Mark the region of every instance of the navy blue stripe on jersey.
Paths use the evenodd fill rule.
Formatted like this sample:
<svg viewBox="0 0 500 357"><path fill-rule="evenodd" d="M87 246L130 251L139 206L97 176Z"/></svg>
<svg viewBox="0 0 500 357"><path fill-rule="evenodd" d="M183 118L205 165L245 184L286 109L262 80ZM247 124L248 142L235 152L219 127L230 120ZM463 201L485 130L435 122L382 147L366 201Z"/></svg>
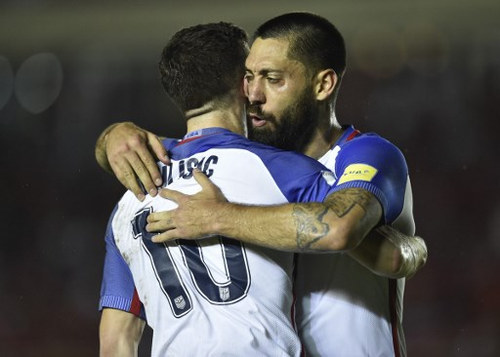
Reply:
<svg viewBox="0 0 500 357"><path fill-rule="evenodd" d="M140 313L137 314L136 302L134 296L137 300L137 295L135 291L135 286L131 272L128 266L121 255L115 243L111 223L118 207L118 204L113 211L108 222L105 236L106 250L103 279L101 286L101 296L99 306L99 310L106 308L113 308L133 313L140 318L145 319L145 312L141 303ZM111 279L119 275L121 279Z"/></svg>
<svg viewBox="0 0 500 357"><path fill-rule="evenodd" d="M296 202L323 201L332 188L321 173L325 173L325 177L330 176L330 171L316 160L295 152L286 151L251 141L244 137L222 128L218 128L218 135L210 131L210 135L192 138L171 149L171 159L180 160L189 157L194 154L211 149L242 149L253 153L260 158L284 195L289 202Z"/></svg>
<svg viewBox="0 0 500 357"><path fill-rule="evenodd" d="M383 207L385 223L389 223L396 219L401 212L403 207L408 171L407 165L404 157L400 150L394 145L385 139L373 133L367 133L354 137L351 141L346 141L340 144L340 150L335 163L335 172L339 179L337 182L341 181L342 175L349 166L353 164L362 164L371 166L377 170L375 175L370 181L362 180L351 180L335 185L335 191L347 188L357 187L365 189L373 193L378 199Z"/></svg>

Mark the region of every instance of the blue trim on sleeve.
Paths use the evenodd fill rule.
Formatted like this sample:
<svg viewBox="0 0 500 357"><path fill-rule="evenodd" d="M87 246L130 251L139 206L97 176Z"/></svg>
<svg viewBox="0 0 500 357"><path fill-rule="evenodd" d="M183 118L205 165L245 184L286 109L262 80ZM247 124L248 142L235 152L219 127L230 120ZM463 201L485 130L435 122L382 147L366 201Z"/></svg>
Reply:
<svg viewBox="0 0 500 357"><path fill-rule="evenodd" d="M126 311L130 311L132 301L133 300L118 296L107 295L100 297L99 310L101 310L104 308L113 308Z"/></svg>
<svg viewBox="0 0 500 357"><path fill-rule="evenodd" d="M336 192L344 189L351 188L361 188L366 190L370 192L377 197L383 208L385 207L389 207L389 202L384 192L375 185L368 182L362 181L353 181L334 187L331 192Z"/></svg>
<svg viewBox="0 0 500 357"><path fill-rule="evenodd" d="M131 308L135 290L135 286L131 271L119 251L114 239L114 234L112 230L112 221L119 205L116 205L108 222L105 237L106 250L100 296L99 310L105 307L113 308L131 312ZM145 318L144 308L141 303L141 307L140 318Z"/></svg>

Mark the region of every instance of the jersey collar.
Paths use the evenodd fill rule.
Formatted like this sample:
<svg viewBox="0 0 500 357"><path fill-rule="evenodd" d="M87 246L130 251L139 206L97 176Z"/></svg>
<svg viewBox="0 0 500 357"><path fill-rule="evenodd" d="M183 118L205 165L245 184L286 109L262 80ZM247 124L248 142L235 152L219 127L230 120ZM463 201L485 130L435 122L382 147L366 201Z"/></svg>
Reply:
<svg viewBox="0 0 500 357"><path fill-rule="evenodd" d="M334 144L332 147L338 146L353 139L355 137L361 134L360 130L355 129L353 125L343 125L342 127L344 131L340 137Z"/></svg>
<svg viewBox="0 0 500 357"><path fill-rule="evenodd" d="M183 138L177 145L181 145L194 140L207 136L221 134L230 132L230 131L224 128L218 127L212 127L210 128L205 128L189 132Z"/></svg>

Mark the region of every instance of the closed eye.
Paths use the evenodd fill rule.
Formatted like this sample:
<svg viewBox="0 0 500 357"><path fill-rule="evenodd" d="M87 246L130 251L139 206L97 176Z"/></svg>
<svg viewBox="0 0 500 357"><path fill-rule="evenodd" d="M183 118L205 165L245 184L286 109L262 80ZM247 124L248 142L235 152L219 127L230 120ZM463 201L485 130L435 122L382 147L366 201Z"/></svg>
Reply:
<svg viewBox="0 0 500 357"><path fill-rule="evenodd" d="M249 81L253 80L254 76L252 74L248 73L247 72L244 76L244 80L247 82L251 82Z"/></svg>
<svg viewBox="0 0 500 357"><path fill-rule="evenodd" d="M272 77L268 77L266 78L268 82L272 84L276 84L280 82L281 80L281 78Z"/></svg>

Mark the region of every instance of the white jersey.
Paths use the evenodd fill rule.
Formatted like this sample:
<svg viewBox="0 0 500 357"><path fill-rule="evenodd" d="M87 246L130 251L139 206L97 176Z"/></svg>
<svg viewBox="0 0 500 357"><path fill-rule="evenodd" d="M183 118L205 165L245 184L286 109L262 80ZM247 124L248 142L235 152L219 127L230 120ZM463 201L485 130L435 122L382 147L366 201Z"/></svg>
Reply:
<svg viewBox="0 0 500 357"><path fill-rule="evenodd" d="M308 356L349 357L356 356L406 356L404 336L401 326L403 306L404 279L394 280L377 276L345 254L301 254L298 259L296 284L297 302L297 325ZM373 193L380 201L384 210L384 223L391 224L406 234L414 234L411 191L406 164L402 155L397 148L385 140L373 134L362 134L350 127L345 132L337 144L321 158L320 162L333 171L336 181L334 191L350 187L362 187Z"/></svg>
<svg viewBox="0 0 500 357"><path fill-rule="evenodd" d="M272 250L238 242L224 237L213 237L198 241L179 240L165 244L156 244L151 241L152 235L145 230L147 216L153 211L171 210L176 204L160 197L148 197L144 202L140 202L128 191L119 202L111 221L107 236L107 253L100 307L111 307L131 311L133 304L133 288L113 285L124 280L130 272L139 299L144 306L147 322L153 329L152 355L160 356L300 356L301 344L292 322L292 288L293 254ZM192 194L201 189L192 176L192 170L197 166L221 189L228 200L241 203L264 205L304 201L321 201L329 194L331 173L316 161L295 153L285 152L251 142L240 136L219 128L212 128L171 147L172 165L162 167L163 178L168 188ZM125 271L123 280L116 272L118 266ZM293 164L294 169L292 176L289 169Z"/></svg>

